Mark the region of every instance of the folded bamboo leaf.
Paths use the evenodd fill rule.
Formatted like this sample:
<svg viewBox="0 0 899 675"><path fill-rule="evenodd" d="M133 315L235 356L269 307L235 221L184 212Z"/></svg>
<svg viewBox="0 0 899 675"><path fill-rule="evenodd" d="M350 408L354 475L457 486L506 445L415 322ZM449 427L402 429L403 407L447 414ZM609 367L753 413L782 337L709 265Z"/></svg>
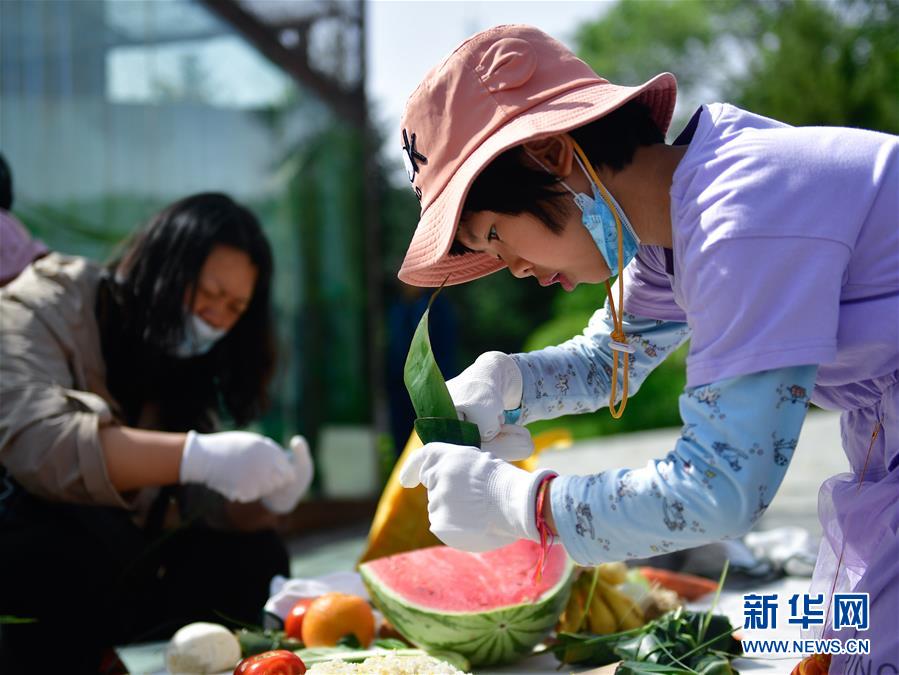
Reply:
<svg viewBox="0 0 899 675"><path fill-rule="evenodd" d="M431 296L427 307L420 320L412 339L404 368L404 381L418 418L439 417L453 419L457 417L455 407L433 354L429 340L428 323L430 307L441 290L442 286Z"/></svg>
<svg viewBox="0 0 899 675"><path fill-rule="evenodd" d="M480 447L480 436L478 427L473 423L456 419L437 417L416 418L414 425L416 432L424 444L435 441L470 446Z"/></svg>

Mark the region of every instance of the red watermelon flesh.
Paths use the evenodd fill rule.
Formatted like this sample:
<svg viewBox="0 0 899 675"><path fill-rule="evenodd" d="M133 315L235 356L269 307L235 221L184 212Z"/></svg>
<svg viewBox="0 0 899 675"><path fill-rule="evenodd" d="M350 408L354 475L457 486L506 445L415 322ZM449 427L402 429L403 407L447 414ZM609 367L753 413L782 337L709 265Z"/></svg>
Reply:
<svg viewBox="0 0 899 675"><path fill-rule="evenodd" d="M373 600L396 629L413 643L428 649L456 651L466 656L474 666L512 662L528 653L550 632L566 604L574 565L561 546L553 546L547 553L541 581L535 583L535 572L540 556L540 544L522 540L508 546L485 553L470 553L439 546L399 554L367 562L360 566L360 572Z"/></svg>
<svg viewBox="0 0 899 675"><path fill-rule="evenodd" d="M449 612L468 612L533 602L557 584L567 565L567 557L561 546L555 546L549 551L541 581L535 585L534 578L540 548L539 544L523 540L512 545L484 553L470 553L442 546L431 547L417 551L412 555L396 555L376 560L367 565L381 579L390 579L390 588L418 606Z"/></svg>

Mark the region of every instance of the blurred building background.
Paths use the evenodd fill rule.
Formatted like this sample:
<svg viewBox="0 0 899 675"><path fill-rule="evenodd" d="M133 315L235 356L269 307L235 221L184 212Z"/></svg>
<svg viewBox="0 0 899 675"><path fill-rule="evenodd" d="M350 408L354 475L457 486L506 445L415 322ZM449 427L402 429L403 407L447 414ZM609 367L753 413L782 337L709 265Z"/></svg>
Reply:
<svg viewBox="0 0 899 675"><path fill-rule="evenodd" d="M54 250L107 260L116 245L160 207L187 194L203 191L226 191L258 214L275 251L275 290L281 357L274 408L260 424L265 432L281 440L298 431L316 438L323 424L368 425L376 423L373 388L379 386L380 356L371 337L379 334L380 283L368 280L374 259L365 253L377 239L377 205L364 174L373 166L366 145L363 3L158 0L3 0L0 9L0 145L12 169L16 195L15 210L28 228Z"/></svg>
<svg viewBox="0 0 899 675"><path fill-rule="evenodd" d="M395 274L418 215L418 205L404 181L397 138L396 100L383 120L365 85L379 53L399 59L377 78L402 101L417 80L464 37L496 23L531 22L553 33L609 80L633 85L667 69L678 76L680 92L673 135L700 103L722 99L793 124L839 124L899 133L899 0L627 0L599 2L366 2L362 0L1 0L0 5L0 148L13 168L16 192L15 212L32 232L55 250L106 260L114 246L163 205L187 194L207 190L226 191L258 213L272 243L276 260L276 307L282 357L272 410L258 426L281 441L298 432L310 436L320 459L318 495L340 499L374 495L396 454L389 430L387 354L402 353L408 340L409 313L424 305L395 282ZM503 273L443 292L451 309L455 348L443 364L449 376L488 349L515 351L555 344L580 331L603 299L600 287L582 287L571 293L521 282ZM620 422L603 412L539 424L538 430L563 424L579 438L678 425L677 397L684 384L682 351L650 377ZM393 440L402 439L402 419L393 420ZM386 320L391 312L403 314L391 327Z"/></svg>

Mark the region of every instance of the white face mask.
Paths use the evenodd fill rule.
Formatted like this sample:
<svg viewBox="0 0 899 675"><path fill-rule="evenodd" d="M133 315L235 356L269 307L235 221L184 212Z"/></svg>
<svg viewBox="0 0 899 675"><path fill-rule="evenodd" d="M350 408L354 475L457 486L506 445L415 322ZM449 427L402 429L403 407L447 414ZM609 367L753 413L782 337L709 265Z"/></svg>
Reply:
<svg viewBox="0 0 899 675"><path fill-rule="evenodd" d="M185 317L184 335L181 341L169 352L174 356L181 358L190 358L208 353L217 342L227 334L227 330L213 327L191 311Z"/></svg>

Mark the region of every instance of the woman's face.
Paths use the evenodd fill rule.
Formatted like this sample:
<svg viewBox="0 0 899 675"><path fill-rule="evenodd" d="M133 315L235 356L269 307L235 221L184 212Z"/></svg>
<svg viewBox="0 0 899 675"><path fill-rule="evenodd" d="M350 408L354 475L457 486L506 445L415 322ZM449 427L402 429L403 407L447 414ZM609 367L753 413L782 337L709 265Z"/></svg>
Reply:
<svg viewBox="0 0 899 675"><path fill-rule="evenodd" d="M503 261L515 277L522 278L534 276L542 287L559 282L566 291L571 291L580 283L601 283L609 278L610 272L588 231L582 224L580 211L573 204L563 221L563 230L556 234L534 216L528 213L509 215L486 211L475 212L460 224L456 238L471 250L488 253Z"/></svg>
<svg viewBox="0 0 899 675"><path fill-rule="evenodd" d="M196 292L191 311L212 326L227 331L233 327L250 304L258 273L257 269L246 252L226 245L216 245L211 251L203 265L198 278ZM189 292L185 302L190 302Z"/></svg>

